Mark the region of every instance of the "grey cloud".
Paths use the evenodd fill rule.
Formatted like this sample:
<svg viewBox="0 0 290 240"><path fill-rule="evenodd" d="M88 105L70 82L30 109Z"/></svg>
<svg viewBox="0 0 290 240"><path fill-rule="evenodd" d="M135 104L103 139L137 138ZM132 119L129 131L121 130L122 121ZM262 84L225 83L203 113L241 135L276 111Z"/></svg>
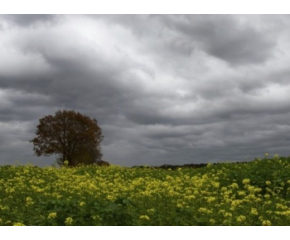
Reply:
<svg viewBox="0 0 290 240"><path fill-rule="evenodd" d="M271 55L276 44L275 40L259 29L255 28L249 21L249 24L242 24L239 20L239 16L233 15L224 15L220 16L212 15L191 15L187 16L173 15L166 18L162 19L167 26L183 33L185 37L193 43L202 47L209 54L226 61L230 64L235 65L258 63L266 61ZM247 20L251 20L252 16L248 16ZM256 18L257 16L252 17Z"/></svg>
<svg viewBox="0 0 290 240"><path fill-rule="evenodd" d="M29 16L22 24L14 20L13 26L21 25L21 28L2 28L0 42L2 51L0 71L0 133L1 165L17 158L23 163L30 161L37 163L37 158L33 155L32 146L27 141L33 137L39 118L55 112L59 109L72 109L97 119L105 136L102 146L105 159L114 164L127 165L150 165L195 163L231 160L249 160L262 155L267 152L287 155L290 142L288 121L290 115L289 100L287 94L289 73L287 63L290 57L288 49L289 32L284 16L277 16L187 15L122 15L62 16ZM53 162L55 156L39 158L39 165L47 165ZM11 16L1 15L0 23L12 21Z"/></svg>
<svg viewBox="0 0 290 240"><path fill-rule="evenodd" d="M9 122L10 121L27 121L33 119L44 107L48 107L52 105L51 100L48 96L42 95L38 93L30 93L23 90L19 91L14 89L1 89L0 87L1 98L3 105L1 103L0 108L1 112L0 113L0 117L1 121Z"/></svg>
<svg viewBox="0 0 290 240"><path fill-rule="evenodd" d="M265 35L264 32L257 28L251 23L251 19L260 18L256 16L248 16L249 24L243 24L239 18L242 16L230 15L148 15L138 15L140 16L129 15L122 16L109 15L105 19L111 23L122 25L128 27L142 42L151 38L162 42L167 47L162 51L167 52L170 48L173 53L178 53L182 55L189 56L195 49L200 47L209 54L225 61L230 64L237 65L256 63L260 63L266 61L271 55L276 43L272 37L273 33L272 29L268 29L271 35ZM155 45L159 48L163 46L156 41Z"/></svg>
<svg viewBox="0 0 290 240"><path fill-rule="evenodd" d="M155 24L155 28L151 28L151 22L153 19L153 22L158 24L159 23L155 21L154 16L155 15L145 15L141 14L137 15L128 14L124 15L116 15L107 14L103 15L88 15L88 16L96 19L102 21L107 22L110 24L115 25L119 25L129 29L133 34L142 37L142 36L146 38L148 37L148 33L152 33L156 31L156 26Z"/></svg>
<svg viewBox="0 0 290 240"><path fill-rule="evenodd" d="M136 16L132 15L107 15L101 20L129 29L136 37L140 43L148 44L153 54L157 54L156 58L160 57L160 53L167 58L169 67L181 67L181 65L176 66L176 62L180 64L185 57L187 63L190 57L200 50L205 51L208 55L226 62L233 67L238 66L258 64L264 64L273 54L278 44L277 37L277 28L281 28L281 24L283 16L275 21L259 15L249 15L246 17L242 15L140 15ZM146 54L145 50L141 54Z"/></svg>
<svg viewBox="0 0 290 240"><path fill-rule="evenodd" d="M42 14L9 14L5 15L2 15L2 17L6 20L20 26L25 27L30 26L37 23L47 23L55 21L58 15Z"/></svg>

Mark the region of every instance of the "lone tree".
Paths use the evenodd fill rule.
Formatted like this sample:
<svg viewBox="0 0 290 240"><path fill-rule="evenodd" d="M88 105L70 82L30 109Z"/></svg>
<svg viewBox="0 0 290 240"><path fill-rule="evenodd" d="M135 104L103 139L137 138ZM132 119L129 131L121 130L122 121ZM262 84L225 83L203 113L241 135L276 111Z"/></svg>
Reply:
<svg viewBox="0 0 290 240"><path fill-rule="evenodd" d="M66 159L68 162L68 166L75 166L78 164L89 164L98 163L101 159L102 156L100 144L103 138L101 129L97 124L97 119L92 119L77 112L73 111L60 110L55 113L55 116L49 115L39 120L39 125L37 126L36 137L30 141L35 145L33 149L38 157L42 155L46 156L54 154L60 155L57 161L59 165L63 165Z"/></svg>

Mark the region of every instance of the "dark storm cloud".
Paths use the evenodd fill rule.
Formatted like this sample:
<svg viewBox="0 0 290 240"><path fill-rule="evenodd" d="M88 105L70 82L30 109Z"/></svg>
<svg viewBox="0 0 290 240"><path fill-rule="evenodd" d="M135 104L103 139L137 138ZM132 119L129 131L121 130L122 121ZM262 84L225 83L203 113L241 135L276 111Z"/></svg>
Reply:
<svg viewBox="0 0 290 240"><path fill-rule="evenodd" d="M22 120L23 121L27 121L33 119L39 111L40 112L44 107L48 107L52 105L48 96L41 95L36 93L29 93L22 91L18 91L9 89L5 89L0 91L2 102L0 105L1 112L0 113L0 117L1 121L6 122L13 120L18 121Z"/></svg>
<svg viewBox="0 0 290 240"><path fill-rule="evenodd" d="M102 146L105 159L114 164L129 165L146 165L177 164L234 160L249 160L261 156L266 152L289 155L290 133L289 61L290 37L288 16L227 15L49 15L0 15L0 127L1 164L6 164L10 161L30 162L44 165L46 157L38 158L33 156L32 145L27 141L33 138L38 119L62 109L73 109L96 119L103 130L104 140ZM51 164L56 156L48 158L47 164Z"/></svg>
<svg viewBox="0 0 290 240"><path fill-rule="evenodd" d="M163 22L167 25L169 29L173 29L183 34L183 35L186 40L183 40L183 46L187 47L196 45L199 46L209 54L221 59L231 64L236 65L265 62L269 56L270 57L273 50L276 44L275 39L273 39L269 36L263 34L263 31L251 24L243 24L243 19L246 16L232 15L188 15L184 16L180 15L173 15L166 18L162 18ZM257 17L247 16L247 20ZM258 18L257 21L261 21Z"/></svg>
<svg viewBox="0 0 290 240"><path fill-rule="evenodd" d="M30 26L37 23L47 23L56 20L57 16L58 15L40 14L22 14L16 15L12 14L2 15L5 19L6 20L15 24L18 25L25 27Z"/></svg>
<svg viewBox="0 0 290 240"><path fill-rule="evenodd" d="M150 36L154 36L156 41L162 41L164 45L164 51L187 56L193 53L195 49L200 48L213 56L225 61L230 64L235 65L262 63L266 61L271 55L276 45L275 33L274 29L279 26L279 22L271 26L269 30L271 34L265 36L262 22L267 20L263 16L249 15L176 15L140 15L136 16L132 15L122 16L108 15L106 19L111 23L123 25L130 28L133 34L137 35L141 40ZM248 20L247 25L244 20Z"/></svg>

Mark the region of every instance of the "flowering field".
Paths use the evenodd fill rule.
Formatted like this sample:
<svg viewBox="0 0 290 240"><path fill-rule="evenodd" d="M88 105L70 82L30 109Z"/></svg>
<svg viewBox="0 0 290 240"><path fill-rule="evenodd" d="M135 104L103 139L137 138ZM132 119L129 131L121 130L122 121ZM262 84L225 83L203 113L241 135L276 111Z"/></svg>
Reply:
<svg viewBox="0 0 290 240"><path fill-rule="evenodd" d="M113 166L108 167L84 166L73 168L64 167L60 168L50 167L41 168L32 166L0 166L0 225L48 225L52 226L67 225L110 225L217 225L290 225L290 159L276 156L272 159L257 159L248 163L222 163L208 166L200 169L184 168L176 170L170 170L147 168L128 168Z"/></svg>

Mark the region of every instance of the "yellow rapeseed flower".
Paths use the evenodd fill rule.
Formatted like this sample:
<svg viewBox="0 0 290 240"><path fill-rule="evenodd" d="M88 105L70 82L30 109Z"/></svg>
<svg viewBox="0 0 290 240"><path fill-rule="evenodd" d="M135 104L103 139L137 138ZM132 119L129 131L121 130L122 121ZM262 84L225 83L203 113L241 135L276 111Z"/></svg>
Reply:
<svg viewBox="0 0 290 240"><path fill-rule="evenodd" d="M174 180L172 179L174 178L168 175L166 177L167 182L168 181Z"/></svg>
<svg viewBox="0 0 290 240"><path fill-rule="evenodd" d="M186 195L190 195L192 193L191 190L186 190L185 193Z"/></svg>
<svg viewBox="0 0 290 240"><path fill-rule="evenodd" d="M220 209L218 213L220 214L224 214L225 212L226 211L222 209L221 211Z"/></svg>
<svg viewBox="0 0 290 240"><path fill-rule="evenodd" d="M71 217L67 217L65 221L65 224L68 225L72 225L73 219Z"/></svg>
<svg viewBox="0 0 290 240"><path fill-rule="evenodd" d="M177 207L180 208L184 207L183 206L181 203L177 203Z"/></svg>
<svg viewBox="0 0 290 240"><path fill-rule="evenodd" d="M276 208L279 209L285 210L289 208L288 207L279 203L276 203Z"/></svg>
<svg viewBox="0 0 290 240"><path fill-rule="evenodd" d="M207 202L210 203L216 200L216 198L214 197L208 197Z"/></svg>
<svg viewBox="0 0 290 240"><path fill-rule="evenodd" d="M227 219L223 221L223 225L230 225L229 219L228 221Z"/></svg>
<svg viewBox="0 0 290 240"><path fill-rule="evenodd" d="M98 221L102 221L102 219L99 215L95 215L91 217L93 218L91 219Z"/></svg>
<svg viewBox="0 0 290 240"><path fill-rule="evenodd" d="M198 209L198 212L203 213L209 213L207 214L212 213L212 211L207 209L207 208L202 207Z"/></svg>
<svg viewBox="0 0 290 240"><path fill-rule="evenodd" d="M233 193L232 190L228 190L224 192L224 195L229 195Z"/></svg>
<svg viewBox="0 0 290 240"><path fill-rule="evenodd" d="M257 193L262 191L262 189L260 188L254 188L254 192Z"/></svg>
<svg viewBox="0 0 290 240"><path fill-rule="evenodd" d="M287 210L283 212L282 215L286 216L290 216L290 210Z"/></svg>
<svg viewBox="0 0 290 240"><path fill-rule="evenodd" d="M211 224L215 224L215 220L213 219L211 219L209 220Z"/></svg>
<svg viewBox="0 0 290 240"><path fill-rule="evenodd" d="M255 194L251 194L253 193L250 194L244 198L247 200L249 201L247 202L254 201L256 200L256 198Z"/></svg>
<svg viewBox="0 0 290 240"><path fill-rule="evenodd" d="M256 208L251 208L251 214L254 215L258 215L258 212Z"/></svg>
<svg viewBox="0 0 290 240"><path fill-rule="evenodd" d="M196 197L194 195L190 195L186 198L189 200L194 200Z"/></svg>
<svg viewBox="0 0 290 240"><path fill-rule="evenodd" d="M250 179L244 179L244 180L241 182L245 185L250 183Z"/></svg>
<svg viewBox="0 0 290 240"><path fill-rule="evenodd" d="M15 192L15 190L12 186L11 188L6 188L5 191L7 193L11 193Z"/></svg>
<svg viewBox="0 0 290 240"><path fill-rule="evenodd" d="M85 205L87 203L83 202L80 202L79 206L81 207Z"/></svg>
<svg viewBox="0 0 290 240"><path fill-rule="evenodd" d="M232 217L232 213L226 212L224 213L224 217Z"/></svg>
<svg viewBox="0 0 290 240"><path fill-rule="evenodd" d="M233 200L231 204L234 208L235 207L241 204L243 202L241 200L237 199L235 200Z"/></svg>
<svg viewBox="0 0 290 240"><path fill-rule="evenodd" d="M109 200L114 200L116 198L112 195L108 195L107 198Z"/></svg>
<svg viewBox="0 0 290 240"><path fill-rule="evenodd" d="M227 188L226 187L222 187L221 190L223 192L227 191Z"/></svg>
<svg viewBox="0 0 290 240"><path fill-rule="evenodd" d="M238 195L241 196L245 196L246 194L246 192L244 191L238 191Z"/></svg>
<svg viewBox="0 0 290 240"><path fill-rule="evenodd" d="M24 226L26 225L21 222L17 222L12 225L14 226Z"/></svg>
<svg viewBox="0 0 290 240"><path fill-rule="evenodd" d="M271 222L268 220L263 220L262 225L265 226L271 226Z"/></svg>
<svg viewBox="0 0 290 240"><path fill-rule="evenodd" d="M252 193L255 191L255 187L250 185L249 185L245 187L247 188L247 190Z"/></svg>
<svg viewBox="0 0 290 240"><path fill-rule="evenodd" d="M237 217L237 221L240 222L244 222L246 219L247 218L243 215L241 215Z"/></svg>
<svg viewBox="0 0 290 240"><path fill-rule="evenodd" d="M49 214L47 218L48 219L53 219L57 217L57 213L56 212L53 212L49 213Z"/></svg>
<svg viewBox="0 0 290 240"><path fill-rule="evenodd" d="M26 206L29 206L34 204L34 203L31 197L27 197L26 200Z"/></svg>
<svg viewBox="0 0 290 240"><path fill-rule="evenodd" d="M155 211L155 209L153 208L149 209L146 211L149 213L154 213Z"/></svg>
<svg viewBox="0 0 290 240"><path fill-rule="evenodd" d="M237 183L234 183L229 186L232 187L234 189L238 189L239 187Z"/></svg>
<svg viewBox="0 0 290 240"><path fill-rule="evenodd" d="M211 185L215 188L219 188L220 187L220 183L218 182L211 182Z"/></svg>
<svg viewBox="0 0 290 240"><path fill-rule="evenodd" d="M141 220L145 220L149 221L151 219L146 215L141 215L140 218Z"/></svg>
<svg viewBox="0 0 290 240"><path fill-rule="evenodd" d="M265 194L264 197L264 198L269 199L271 196L269 194Z"/></svg>

